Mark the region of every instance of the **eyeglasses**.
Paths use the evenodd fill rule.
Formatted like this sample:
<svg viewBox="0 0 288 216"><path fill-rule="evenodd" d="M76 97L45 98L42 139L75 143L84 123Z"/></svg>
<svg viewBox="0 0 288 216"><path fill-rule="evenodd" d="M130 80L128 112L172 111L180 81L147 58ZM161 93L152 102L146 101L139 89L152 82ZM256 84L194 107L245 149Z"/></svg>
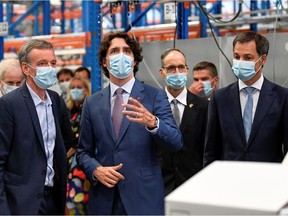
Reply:
<svg viewBox="0 0 288 216"><path fill-rule="evenodd" d="M176 66L172 65L171 66L165 67L162 68L166 69L168 73L172 73L176 72L177 67L179 69L177 70L181 73L186 72L187 66L185 65L180 65Z"/></svg>

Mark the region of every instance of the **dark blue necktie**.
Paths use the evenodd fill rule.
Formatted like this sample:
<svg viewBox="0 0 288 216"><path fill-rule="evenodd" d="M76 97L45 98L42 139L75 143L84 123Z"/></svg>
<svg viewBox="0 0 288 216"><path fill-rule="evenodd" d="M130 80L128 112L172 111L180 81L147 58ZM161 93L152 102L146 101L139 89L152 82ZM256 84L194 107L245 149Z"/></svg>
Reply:
<svg viewBox="0 0 288 216"><path fill-rule="evenodd" d="M122 114L123 108L122 106L123 102L123 95L122 97L123 90L122 88L118 88L116 91L116 98L115 98L113 110L112 115L112 119L115 135L115 136L117 140L120 129L121 123L122 123L123 113Z"/></svg>
<svg viewBox="0 0 288 216"><path fill-rule="evenodd" d="M253 87L246 87L244 89L247 95L247 101L244 109L243 118L243 122L245 131L246 141L248 142L249 137L250 135L252 124L252 119L253 101L253 95L255 88Z"/></svg>

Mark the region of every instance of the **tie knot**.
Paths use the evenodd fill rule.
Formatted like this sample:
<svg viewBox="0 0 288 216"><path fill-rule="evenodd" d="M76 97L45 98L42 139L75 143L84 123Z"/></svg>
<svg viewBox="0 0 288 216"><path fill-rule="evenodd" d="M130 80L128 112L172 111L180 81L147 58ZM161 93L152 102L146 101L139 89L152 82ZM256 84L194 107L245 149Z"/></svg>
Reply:
<svg viewBox="0 0 288 216"><path fill-rule="evenodd" d="M177 99L173 99L172 102L175 106L176 105L178 104L178 100Z"/></svg>
<svg viewBox="0 0 288 216"><path fill-rule="evenodd" d="M120 96L123 92L123 89L122 88L118 88L117 90L116 88L116 94L119 95L120 93Z"/></svg>
<svg viewBox="0 0 288 216"><path fill-rule="evenodd" d="M247 87L243 89L246 91L247 95L249 95L253 94L253 93L255 89L254 87Z"/></svg>

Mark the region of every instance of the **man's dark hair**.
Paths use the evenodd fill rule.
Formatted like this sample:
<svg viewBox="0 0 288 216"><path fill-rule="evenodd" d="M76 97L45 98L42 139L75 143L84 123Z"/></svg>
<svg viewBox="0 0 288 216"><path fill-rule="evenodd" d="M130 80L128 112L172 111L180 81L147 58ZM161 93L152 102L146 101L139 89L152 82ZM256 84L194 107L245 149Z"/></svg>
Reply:
<svg viewBox="0 0 288 216"><path fill-rule="evenodd" d="M237 42L242 44L245 43L252 41L255 41L256 47L257 52L259 56L261 56L265 54L268 55L269 49L269 41L263 36L255 32L250 31L246 32L242 32L238 34L235 38L233 42L233 51Z"/></svg>
<svg viewBox="0 0 288 216"><path fill-rule="evenodd" d="M71 76L72 77L74 77L74 74L72 70L68 68L61 68L57 73L57 79L59 79L59 76L63 74L67 74Z"/></svg>
<svg viewBox="0 0 288 216"><path fill-rule="evenodd" d="M90 70L86 67L80 66L82 67L77 67L79 68L75 69L74 74L75 74L82 71L86 71L89 79L90 79L91 75L91 74Z"/></svg>
<svg viewBox="0 0 288 216"><path fill-rule="evenodd" d="M203 70L208 69L210 71L210 75L214 78L214 77L218 76L217 68L216 67L212 62L203 61L198 63L193 67L193 71L192 69L193 72L197 70Z"/></svg>
<svg viewBox="0 0 288 216"><path fill-rule="evenodd" d="M109 78L109 73L108 69L102 64L106 61L107 52L111 44L111 41L116 38L120 38L124 39L127 44L130 48L133 53L134 57L134 62L136 63L133 70L134 74L135 75L139 68L139 64L142 60L143 59L142 52L142 48L137 40L130 36L125 32L109 32L104 38L101 43L100 45L99 54L99 62L104 72L104 75Z"/></svg>

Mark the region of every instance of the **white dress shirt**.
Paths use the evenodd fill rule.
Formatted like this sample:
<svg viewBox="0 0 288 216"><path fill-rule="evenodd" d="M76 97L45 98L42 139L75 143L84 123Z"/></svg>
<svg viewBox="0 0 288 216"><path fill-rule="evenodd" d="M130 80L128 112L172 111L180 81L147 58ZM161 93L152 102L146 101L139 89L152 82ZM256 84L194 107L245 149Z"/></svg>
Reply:
<svg viewBox="0 0 288 216"><path fill-rule="evenodd" d="M257 106L259 98L260 92L261 89L264 81L263 73L261 76L253 85L249 86L250 87L254 87L255 89L255 91L253 95L252 94L253 100L252 118L252 122L253 122L255 113ZM246 93L244 89L244 88L249 87L239 79L238 82L239 83L240 99L242 115L242 118L244 113L244 108L246 104L248 98Z"/></svg>
<svg viewBox="0 0 288 216"><path fill-rule="evenodd" d="M186 105L187 107L187 90L185 87L183 90L175 99L177 99L178 103L179 113L180 121L181 123L183 115L184 111ZM166 86L165 90L167 94L169 103L170 103L171 109L172 110L174 109L174 105L172 101L173 101L174 98L168 91Z"/></svg>

